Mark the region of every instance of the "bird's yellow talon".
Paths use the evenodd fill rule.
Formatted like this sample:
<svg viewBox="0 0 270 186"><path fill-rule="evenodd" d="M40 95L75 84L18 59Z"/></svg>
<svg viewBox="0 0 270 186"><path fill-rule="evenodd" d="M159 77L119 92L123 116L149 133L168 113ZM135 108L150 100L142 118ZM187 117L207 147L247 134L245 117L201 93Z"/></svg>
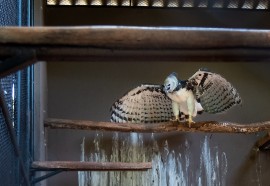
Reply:
<svg viewBox="0 0 270 186"><path fill-rule="evenodd" d="M190 115L188 119L189 128L191 128L191 124L194 123L195 123L192 119L192 117Z"/></svg>

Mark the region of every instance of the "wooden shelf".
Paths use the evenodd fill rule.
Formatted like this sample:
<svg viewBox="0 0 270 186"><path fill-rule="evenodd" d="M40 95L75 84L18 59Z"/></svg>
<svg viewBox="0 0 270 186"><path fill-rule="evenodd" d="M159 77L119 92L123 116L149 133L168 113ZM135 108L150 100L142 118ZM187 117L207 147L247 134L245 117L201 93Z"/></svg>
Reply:
<svg viewBox="0 0 270 186"><path fill-rule="evenodd" d="M69 161L34 161L32 164L32 168L38 170L44 171L49 170L56 170L60 169L66 171L145 171L152 168L152 163L150 162L127 163L119 162L89 162Z"/></svg>
<svg viewBox="0 0 270 186"><path fill-rule="evenodd" d="M0 68L0 75L2 76L31 64L37 61L111 61L210 61L270 61L270 30L264 30L235 29L193 28L171 27L143 27L111 26L91 26L87 27L0 27L0 60L2 60L2 64Z"/></svg>

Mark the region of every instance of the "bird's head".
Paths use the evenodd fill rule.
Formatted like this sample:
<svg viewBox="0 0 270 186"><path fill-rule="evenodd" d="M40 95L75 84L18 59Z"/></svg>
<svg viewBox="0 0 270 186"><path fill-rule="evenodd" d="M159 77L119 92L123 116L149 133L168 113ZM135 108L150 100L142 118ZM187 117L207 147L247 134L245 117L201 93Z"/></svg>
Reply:
<svg viewBox="0 0 270 186"><path fill-rule="evenodd" d="M166 93L170 93L172 92L179 87L179 83L177 75L178 74L174 72L172 73L165 79L164 84L164 90Z"/></svg>

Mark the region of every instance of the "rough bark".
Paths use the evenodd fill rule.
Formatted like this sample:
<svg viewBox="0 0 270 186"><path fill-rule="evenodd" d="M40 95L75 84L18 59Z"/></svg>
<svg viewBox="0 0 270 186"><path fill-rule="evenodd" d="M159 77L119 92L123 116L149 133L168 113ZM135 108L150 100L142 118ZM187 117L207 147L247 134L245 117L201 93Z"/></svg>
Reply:
<svg viewBox="0 0 270 186"><path fill-rule="evenodd" d="M189 128L187 123L180 123L170 122L150 124L142 124L120 123L104 122L100 122L81 120L54 119L47 119L45 122L45 127L56 129L67 129L90 130L102 130L111 131L130 132L151 133L174 132L172 131L187 132L200 132L223 133L253 133L270 130L270 121L261 122L255 123L244 124L228 122L206 121L199 122L191 124L191 128Z"/></svg>

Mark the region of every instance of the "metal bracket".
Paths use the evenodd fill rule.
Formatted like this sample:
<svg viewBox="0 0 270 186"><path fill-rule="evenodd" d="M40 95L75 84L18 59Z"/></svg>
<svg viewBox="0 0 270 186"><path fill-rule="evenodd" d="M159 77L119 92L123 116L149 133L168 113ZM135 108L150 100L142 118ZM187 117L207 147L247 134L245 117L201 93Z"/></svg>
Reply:
<svg viewBox="0 0 270 186"><path fill-rule="evenodd" d="M64 171L65 170L59 169L50 169L52 170L45 169L47 170L39 169L33 169L31 170L35 172L38 171L51 171L51 172L39 177L35 178L31 181L31 184L35 184L49 178L58 174Z"/></svg>
<svg viewBox="0 0 270 186"><path fill-rule="evenodd" d="M18 70L19 70L27 66L36 61L36 57L35 50L27 49L18 49L14 55L1 60L0 61L0 78Z"/></svg>

